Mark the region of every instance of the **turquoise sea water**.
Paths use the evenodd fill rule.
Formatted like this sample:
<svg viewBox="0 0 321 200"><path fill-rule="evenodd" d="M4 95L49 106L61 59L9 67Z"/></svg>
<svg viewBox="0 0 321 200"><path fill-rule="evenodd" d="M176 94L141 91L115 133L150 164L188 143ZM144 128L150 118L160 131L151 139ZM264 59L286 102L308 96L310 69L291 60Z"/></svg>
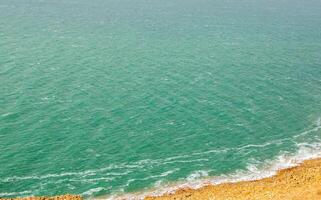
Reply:
<svg viewBox="0 0 321 200"><path fill-rule="evenodd" d="M295 161L320 155L321 151L321 1L315 0L97 0L0 0L0 197L8 197L73 193L90 197L120 195L180 184L194 186L203 178L209 179L213 182L243 178L249 173L255 178L268 174L279 167L284 167Z"/></svg>

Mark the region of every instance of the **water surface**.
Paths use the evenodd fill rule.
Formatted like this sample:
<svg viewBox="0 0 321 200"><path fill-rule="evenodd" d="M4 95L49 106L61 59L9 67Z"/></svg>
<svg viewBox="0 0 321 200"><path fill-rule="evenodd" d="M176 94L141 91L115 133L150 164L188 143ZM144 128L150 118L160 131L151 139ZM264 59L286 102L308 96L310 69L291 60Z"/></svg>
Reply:
<svg viewBox="0 0 321 200"><path fill-rule="evenodd" d="M249 166L259 167L264 163L270 163L287 154L308 154L321 153L321 2L316 0L303 1L295 0L118 0L0 0L0 197L8 197L73 193L90 197L122 194L145 190L176 182L192 182L202 177L226 175L250 170Z"/></svg>

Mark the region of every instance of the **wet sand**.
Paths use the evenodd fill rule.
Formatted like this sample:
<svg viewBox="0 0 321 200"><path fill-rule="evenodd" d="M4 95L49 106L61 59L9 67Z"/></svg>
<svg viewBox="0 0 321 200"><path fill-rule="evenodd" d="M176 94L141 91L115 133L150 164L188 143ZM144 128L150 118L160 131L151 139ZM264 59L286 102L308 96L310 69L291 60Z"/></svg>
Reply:
<svg viewBox="0 0 321 200"><path fill-rule="evenodd" d="M203 187L199 189L182 189L177 191L173 194L168 194L158 197L146 197L145 200L183 200L187 199L192 200L255 200L264 200L268 199L279 200L321 200L321 159L315 159L306 161L297 167L281 170L275 176L259 180L233 183L227 183L216 185L211 185Z"/></svg>

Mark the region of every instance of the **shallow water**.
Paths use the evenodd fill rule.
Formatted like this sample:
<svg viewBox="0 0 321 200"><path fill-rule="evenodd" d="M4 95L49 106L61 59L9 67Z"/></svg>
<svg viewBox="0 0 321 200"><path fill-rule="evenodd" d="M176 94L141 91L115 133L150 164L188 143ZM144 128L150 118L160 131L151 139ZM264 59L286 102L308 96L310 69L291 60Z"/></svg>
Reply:
<svg viewBox="0 0 321 200"><path fill-rule="evenodd" d="M0 197L8 197L73 193L91 197L131 193L177 182L191 183L206 177L239 177L256 168L259 176L274 168L264 168L269 163L287 163L286 155L299 155L304 158L321 153L321 1L304 2L297 0L247 0L243 1L229 0L106 0L70 0L66 1L52 0L0 0Z"/></svg>

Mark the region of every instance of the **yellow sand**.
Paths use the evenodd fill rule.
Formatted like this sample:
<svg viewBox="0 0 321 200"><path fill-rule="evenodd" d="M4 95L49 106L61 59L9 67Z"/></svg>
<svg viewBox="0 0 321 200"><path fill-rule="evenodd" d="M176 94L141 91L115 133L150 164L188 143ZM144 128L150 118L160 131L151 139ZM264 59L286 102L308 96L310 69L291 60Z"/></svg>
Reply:
<svg viewBox="0 0 321 200"><path fill-rule="evenodd" d="M249 181L206 186L202 188L194 190L192 189L182 189L177 191L173 194L169 194L159 197L146 197L145 200L178 200L182 199L197 200L251 200L264 200L268 199L279 200L321 200L321 159L316 159L314 160L309 160L297 167L282 170L272 177L254 181Z"/></svg>

